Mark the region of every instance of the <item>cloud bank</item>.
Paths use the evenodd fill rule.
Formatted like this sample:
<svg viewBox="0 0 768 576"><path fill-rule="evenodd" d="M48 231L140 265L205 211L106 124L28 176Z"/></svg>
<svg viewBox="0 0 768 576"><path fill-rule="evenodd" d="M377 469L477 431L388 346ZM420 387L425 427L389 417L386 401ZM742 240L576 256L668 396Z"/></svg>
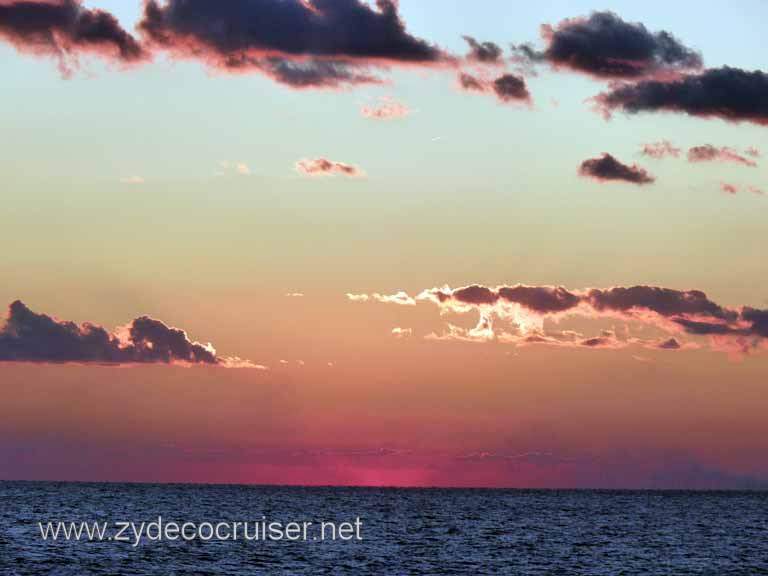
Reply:
<svg viewBox="0 0 768 576"><path fill-rule="evenodd" d="M593 348L619 348L635 344L666 350L676 350L696 345L681 341L681 335L712 336L714 348L735 353L745 353L755 349L768 347L768 311L747 306L736 308L723 306L711 300L701 290L681 290L648 285L572 290L559 286L506 285L491 287L476 284L454 289L447 287L426 289L414 298L402 292L397 294L396 301L429 302L438 306L442 314L478 313L477 326L468 329L449 324L444 335L430 334L428 338L440 340L487 341L507 342L518 345L544 344ZM614 330L603 330L597 336L586 337L575 331L553 330L544 323L556 324L565 318L610 319L645 325L668 335L659 339L645 340L625 335L620 338ZM394 298L377 294L373 297L359 295L347 295L351 300L362 302L373 300L380 302L394 302Z"/></svg>
<svg viewBox="0 0 768 576"><path fill-rule="evenodd" d="M134 319L127 325L110 332L98 325L87 322L82 324L61 320L34 312L18 299L9 306L5 323L0 330L0 362L107 364L178 364L187 365L200 364L230 367L258 367L238 358L217 356L213 345L191 341L183 330L171 327L158 320L145 316Z"/></svg>
<svg viewBox="0 0 768 576"><path fill-rule="evenodd" d="M756 167L758 163L740 154L734 149L727 147L716 147L710 144L691 147L687 154L688 162L710 162L715 161L736 163L751 167Z"/></svg>

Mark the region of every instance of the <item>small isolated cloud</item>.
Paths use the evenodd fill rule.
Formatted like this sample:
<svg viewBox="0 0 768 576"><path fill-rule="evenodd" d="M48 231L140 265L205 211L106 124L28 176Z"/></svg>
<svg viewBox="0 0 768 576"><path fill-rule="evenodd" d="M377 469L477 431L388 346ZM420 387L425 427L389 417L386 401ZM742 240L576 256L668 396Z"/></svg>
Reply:
<svg viewBox="0 0 768 576"><path fill-rule="evenodd" d="M739 190L738 186L734 184L726 182L720 182L720 190L728 194L733 195L737 194Z"/></svg>
<svg viewBox="0 0 768 576"><path fill-rule="evenodd" d="M120 180L121 184L136 185L142 184L146 181L143 177L136 175L129 176L123 177Z"/></svg>
<svg viewBox="0 0 768 576"><path fill-rule="evenodd" d="M458 78L459 88L465 91L487 93L494 93L501 103L526 103L530 104L531 98L524 77L509 73L503 74L493 79L482 78L465 72L460 72Z"/></svg>
<svg viewBox="0 0 768 576"><path fill-rule="evenodd" d="M237 357L219 357L211 344L203 344L190 340L184 331L147 316L140 317L112 332L92 323L77 324L34 312L19 300L10 304L4 325L0 329L0 362L107 364L148 364L152 363L189 365L200 364L242 368L265 368Z"/></svg>
<svg viewBox="0 0 768 576"><path fill-rule="evenodd" d="M470 50L467 59L471 61L485 64L494 63L498 63L502 58L502 49L496 44L492 42L479 42L471 36L466 35L462 37L469 46Z"/></svg>
<svg viewBox="0 0 768 576"><path fill-rule="evenodd" d="M223 176L231 174L236 174L242 176L247 176L251 174L251 171L248 165L242 162L236 162L225 160L220 160L218 166L216 173L217 176Z"/></svg>
<svg viewBox="0 0 768 576"><path fill-rule="evenodd" d="M530 63L545 62L557 69L566 69L605 79L633 79L674 74L702 67L702 58L697 52L685 46L668 31L651 32L641 23L626 22L611 11L594 12L588 17L565 19L555 26L547 25L542 26L542 37L547 47L539 51L529 44L514 47L517 58Z"/></svg>
<svg viewBox="0 0 768 576"><path fill-rule="evenodd" d="M411 328L396 327L391 330L391 334L398 338L403 338L411 336L413 332Z"/></svg>
<svg viewBox="0 0 768 576"><path fill-rule="evenodd" d="M688 151L687 156L689 162L710 162L715 161L736 163L751 167L757 167L756 162L740 154L734 149L727 147L716 147L710 144L691 147Z"/></svg>
<svg viewBox="0 0 768 576"><path fill-rule="evenodd" d="M287 297L295 298L300 297L304 297L305 295L304 293L298 292L289 292L284 295Z"/></svg>
<svg viewBox="0 0 768 576"><path fill-rule="evenodd" d="M681 149L674 146L667 140L662 140L657 142L643 144L640 153L644 156L659 159L669 156L677 158L681 153Z"/></svg>
<svg viewBox="0 0 768 576"><path fill-rule="evenodd" d="M379 105L372 107L365 105L361 106L360 111L363 116L376 120L388 120L408 116L412 111L407 107L393 98L383 96L379 98Z"/></svg>
<svg viewBox="0 0 768 576"><path fill-rule="evenodd" d="M348 177L360 177L365 176L365 172L357 166L327 159L322 157L315 159L303 159L296 162L295 166L297 171L305 175L312 176L327 176L340 175Z"/></svg>
<svg viewBox="0 0 768 576"><path fill-rule="evenodd" d="M123 63L134 63L148 58L148 54L139 42L123 29L115 17L106 11L84 8L78 0L2 0L0 4L0 39L9 43L21 52L55 57L58 61L60 71L67 76L78 66L79 56L85 52Z"/></svg>
<svg viewBox="0 0 768 576"><path fill-rule="evenodd" d="M755 186L750 186L748 189L751 193L762 196L766 193L761 189Z"/></svg>
<svg viewBox="0 0 768 576"><path fill-rule="evenodd" d="M584 160L580 165L579 172L581 176L593 178L601 182L614 181L621 181L639 185L649 184L654 182L655 178L644 169L635 164L631 165L624 164L608 153L603 153L601 157Z"/></svg>
<svg viewBox="0 0 768 576"><path fill-rule="evenodd" d="M598 110L608 118L614 110L620 110L632 115L642 112L675 112L703 118L718 118L730 122L749 122L759 125L768 125L768 74L761 71L748 71L727 66L671 79L651 79L633 83L623 83L612 86L610 90L594 97Z"/></svg>

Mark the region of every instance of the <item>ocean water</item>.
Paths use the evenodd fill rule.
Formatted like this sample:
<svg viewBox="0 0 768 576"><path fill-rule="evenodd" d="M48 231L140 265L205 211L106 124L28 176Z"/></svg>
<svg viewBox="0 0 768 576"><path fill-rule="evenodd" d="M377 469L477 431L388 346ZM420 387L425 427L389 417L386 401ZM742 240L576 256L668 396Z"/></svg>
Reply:
<svg viewBox="0 0 768 576"><path fill-rule="evenodd" d="M0 574L106 575L135 574L380 574L663 575L691 574L719 576L768 574L768 492L560 491L508 490L332 488L39 483L0 482ZM42 540L38 523L47 521L154 522L160 515L164 522L221 522L271 520L285 522L352 522L360 518L359 539L255 540L190 540L94 541Z"/></svg>

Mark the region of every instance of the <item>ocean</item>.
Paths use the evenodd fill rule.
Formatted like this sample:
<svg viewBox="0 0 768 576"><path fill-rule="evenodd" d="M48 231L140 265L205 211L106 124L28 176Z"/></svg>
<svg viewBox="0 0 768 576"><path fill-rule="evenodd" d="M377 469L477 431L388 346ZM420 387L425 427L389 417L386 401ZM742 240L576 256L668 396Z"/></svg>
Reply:
<svg viewBox="0 0 768 576"><path fill-rule="evenodd" d="M76 575L331 574L658 575L768 575L768 492L607 491L303 487L0 482L0 575ZM104 539L65 540L61 530L56 540L40 535L48 522L107 523ZM249 522L251 538L271 521L282 527L269 534L282 539L249 539L232 539L233 522ZM184 539L167 527L188 522ZM204 539L219 525L221 540ZM304 528L305 534L287 528L291 521ZM328 532L320 537L323 521Z"/></svg>

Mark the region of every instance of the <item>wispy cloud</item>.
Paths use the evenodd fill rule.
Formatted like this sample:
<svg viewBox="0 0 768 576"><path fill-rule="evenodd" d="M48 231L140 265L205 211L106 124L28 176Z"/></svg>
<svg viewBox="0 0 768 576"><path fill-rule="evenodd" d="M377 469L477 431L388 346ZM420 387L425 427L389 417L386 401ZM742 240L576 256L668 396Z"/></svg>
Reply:
<svg viewBox="0 0 768 576"><path fill-rule="evenodd" d="M327 159L322 157L315 159L302 159L296 162L295 166L297 171L305 175L312 176L328 176L339 175L349 177L361 177L365 176L365 172L357 166Z"/></svg>

